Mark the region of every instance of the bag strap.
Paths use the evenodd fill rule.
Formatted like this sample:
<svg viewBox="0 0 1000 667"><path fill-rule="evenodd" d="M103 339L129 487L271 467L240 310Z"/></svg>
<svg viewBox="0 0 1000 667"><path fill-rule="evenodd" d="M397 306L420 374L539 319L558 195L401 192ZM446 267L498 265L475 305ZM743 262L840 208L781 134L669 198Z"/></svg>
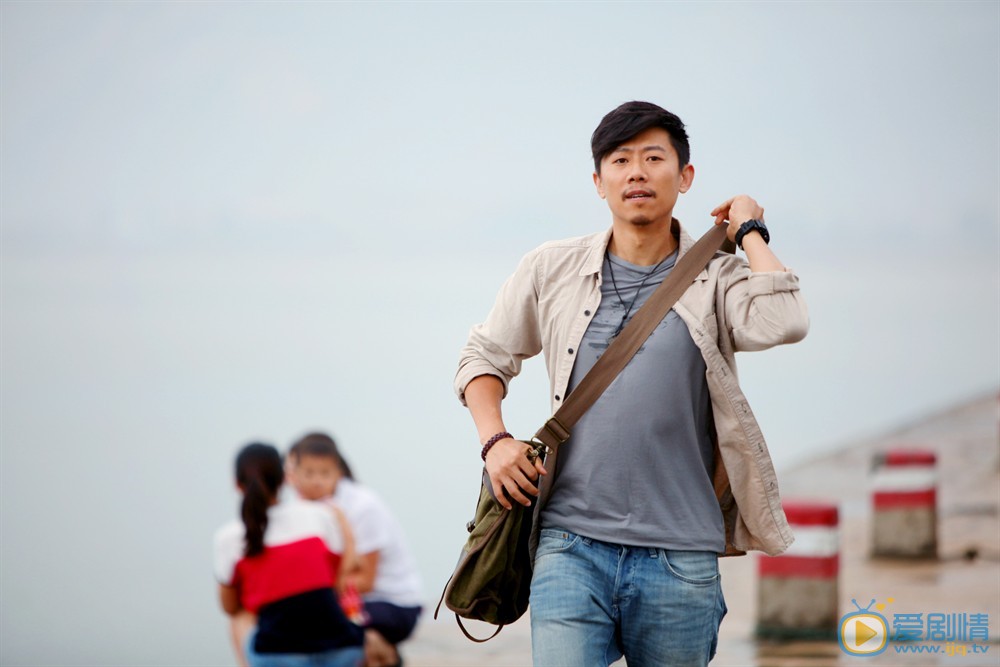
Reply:
<svg viewBox="0 0 1000 667"><path fill-rule="evenodd" d="M455 618L463 634L470 640L477 643L484 643L496 637L506 624L499 624L493 634L484 638L478 638L471 634L464 625L459 614L455 611ZM437 620L440 609L447 593L450 585L454 578L454 572L446 584L434 612L433 619Z"/></svg>
<svg viewBox="0 0 1000 667"><path fill-rule="evenodd" d="M458 613L455 613L456 620L461 630L468 639L477 643L484 643L492 639L497 636L504 626L504 624L499 624L493 634L488 637L482 638L478 638L471 634L465 627Z"/></svg>
<svg viewBox="0 0 1000 667"><path fill-rule="evenodd" d="M727 224L719 224L712 227L681 257L669 274L631 319L555 413L535 435L534 439L553 449L567 440L573 427L620 373L673 306L726 240Z"/></svg>

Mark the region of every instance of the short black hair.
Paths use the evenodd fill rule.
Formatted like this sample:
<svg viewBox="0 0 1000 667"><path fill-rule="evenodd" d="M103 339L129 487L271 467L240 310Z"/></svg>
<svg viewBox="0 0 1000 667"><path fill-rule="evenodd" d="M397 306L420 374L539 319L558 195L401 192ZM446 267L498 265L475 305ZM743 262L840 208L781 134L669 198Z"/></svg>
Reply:
<svg viewBox="0 0 1000 667"><path fill-rule="evenodd" d="M600 175L600 165L603 158L625 142L648 129L655 127L663 128L669 135L672 145L678 157L679 167L683 168L690 161L690 148L684 124L678 116L653 103L640 101L631 101L623 104L604 116L592 135L591 144L596 173Z"/></svg>
<svg viewBox="0 0 1000 667"><path fill-rule="evenodd" d="M302 437L292 445L289 451L289 455L297 464L303 456L311 456L331 459L336 463L344 477L353 480L354 478L352 470L346 460L340 452L333 438L326 433L318 432L311 432Z"/></svg>

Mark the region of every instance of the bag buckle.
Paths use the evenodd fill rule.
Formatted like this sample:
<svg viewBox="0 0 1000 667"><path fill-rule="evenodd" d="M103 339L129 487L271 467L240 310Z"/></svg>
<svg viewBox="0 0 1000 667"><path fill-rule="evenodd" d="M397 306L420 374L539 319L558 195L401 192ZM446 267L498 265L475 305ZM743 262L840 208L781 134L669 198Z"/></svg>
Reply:
<svg viewBox="0 0 1000 667"><path fill-rule="evenodd" d="M526 454L526 456L531 463L535 463L535 460L548 454L551 450L546 444L533 437L530 442L525 443L530 447Z"/></svg>
<svg viewBox="0 0 1000 667"><path fill-rule="evenodd" d="M564 426L553 416L545 423L532 440L541 442L546 440L553 441L555 445L562 445L570 436L570 431Z"/></svg>

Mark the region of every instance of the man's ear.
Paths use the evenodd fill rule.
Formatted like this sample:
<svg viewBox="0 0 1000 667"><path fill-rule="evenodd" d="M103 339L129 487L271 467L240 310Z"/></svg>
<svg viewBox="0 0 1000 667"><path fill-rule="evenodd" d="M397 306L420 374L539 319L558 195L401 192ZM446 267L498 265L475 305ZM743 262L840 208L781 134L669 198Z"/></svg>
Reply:
<svg viewBox="0 0 1000 667"><path fill-rule="evenodd" d="M686 193L692 186L695 174L694 166L690 164L685 165L681 171L681 184L679 190L682 193Z"/></svg>
<svg viewBox="0 0 1000 667"><path fill-rule="evenodd" d="M600 176L597 172L593 172L593 179L596 190L598 194L602 199L606 199L606 194L603 187L603 183Z"/></svg>

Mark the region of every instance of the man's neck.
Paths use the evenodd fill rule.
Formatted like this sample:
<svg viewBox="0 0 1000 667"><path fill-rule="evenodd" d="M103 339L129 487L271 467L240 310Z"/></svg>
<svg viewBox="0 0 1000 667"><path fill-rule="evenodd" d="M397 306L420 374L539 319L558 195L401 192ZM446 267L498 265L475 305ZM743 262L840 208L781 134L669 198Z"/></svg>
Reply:
<svg viewBox="0 0 1000 667"><path fill-rule="evenodd" d="M653 266L675 251L679 245L671 230L671 218L664 221L641 226L615 220L608 248L610 253L632 264L640 266Z"/></svg>

